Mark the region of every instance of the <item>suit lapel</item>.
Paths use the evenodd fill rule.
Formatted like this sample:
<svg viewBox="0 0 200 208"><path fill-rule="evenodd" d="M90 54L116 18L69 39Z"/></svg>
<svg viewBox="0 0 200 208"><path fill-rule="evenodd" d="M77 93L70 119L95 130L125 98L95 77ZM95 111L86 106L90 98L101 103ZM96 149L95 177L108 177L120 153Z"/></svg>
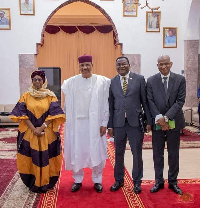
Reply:
<svg viewBox="0 0 200 208"><path fill-rule="evenodd" d="M167 96L166 101L168 101L171 91L173 87L175 79L174 81L174 74L171 72L169 79L168 85Z"/></svg>
<svg viewBox="0 0 200 208"><path fill-rule="evenodd" d="M134 82L134 73L130 72L129 75L128 84L126 94L132 89L132 86Z"/></svg>
<svg viewBox="0 0 200 208"><path fill-rule="evenodd" d="M117 80L117 86L120 92L120 93L124 94L121 84L120 76L118 74L116 78Z"/></svg>
<svg viewBox="0 0 200 208"><path fill-rule="evenodd" d="M160 73L158 73L156 77L157 78L156 81L155 86L159 87L157 88L160 89L161 89L161 95L165 95L165 92L164 87Z"/></svg>

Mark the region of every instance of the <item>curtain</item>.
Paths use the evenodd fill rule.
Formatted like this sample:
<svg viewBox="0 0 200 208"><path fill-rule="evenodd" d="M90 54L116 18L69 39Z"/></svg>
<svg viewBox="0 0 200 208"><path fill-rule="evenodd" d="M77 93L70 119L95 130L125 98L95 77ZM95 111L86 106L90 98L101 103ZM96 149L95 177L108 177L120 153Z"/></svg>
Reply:
<svg viewBox="0 0 200 208"><path fill-rule="evenodd" d="M85 34L79 30L77 32L70 34L61 30L55 34L44 33L44 44L38 47L38 53L36 57L37 61L37 67L61 67L61 84L66 79L72 76L79 74L78 61L78 57L85 54L93 55L93 73L105 76L109 78L113 77L117 74L115 65L115 61L117 57L121 56L121 45L114 45L113 35L113 31L106 33L102 33L97 30L89 34Z"/></svg>

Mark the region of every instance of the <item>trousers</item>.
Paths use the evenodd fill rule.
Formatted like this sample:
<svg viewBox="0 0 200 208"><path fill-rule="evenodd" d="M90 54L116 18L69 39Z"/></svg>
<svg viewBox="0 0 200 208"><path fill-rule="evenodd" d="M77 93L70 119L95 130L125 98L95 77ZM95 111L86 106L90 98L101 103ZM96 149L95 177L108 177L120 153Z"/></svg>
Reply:
<svg viewBox="0 0 200 208"><path fill-rule="evenodd" d="M105 161L101 162L98 166L94 166L92 169L92 181L95 183L102 183L102 177L103 169L105 166ZM73 170L73 177L75 181L73 182L78 183L82 183L84 177L84 173L83 169L81 169L77 172L74 172Z"/></svg>

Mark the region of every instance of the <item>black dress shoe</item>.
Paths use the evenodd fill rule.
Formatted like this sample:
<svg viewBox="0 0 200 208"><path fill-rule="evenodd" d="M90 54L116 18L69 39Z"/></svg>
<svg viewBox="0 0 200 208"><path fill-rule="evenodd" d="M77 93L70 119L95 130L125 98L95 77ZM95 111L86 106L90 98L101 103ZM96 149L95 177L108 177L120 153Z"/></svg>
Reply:
<svg viewBox="0 0 200 208"><path fill-rule="evenodd" d="M183 193L181 189L179 188L177 184L173 185L174 184L169 184L168 188L173 190L176 194L182 195Z"/></svg>
<svg viewBox="0 0 200 208"><path fill-rule="evenodd" d="M141 186L137 184L135 185L134 186L134 193L137 194L141 193Z"/></svg>
<svg viewBox="0 0 200 208"><path fill-rule="evenodd" d="M160 191L159 190L164 188L164 183L159 184L157 183L151 188L150 192L153 193Z"/></svg>
<svg viewBox="0 0 200 208"><path fill-rule="evenodd" d="M103 187L101 183L96 183L95 182L94 187L96 191L96 192L101 193L103 191Z"/></svg>
<svg viewBox="0 0 200 208"><path fill-rule="evenodd" d="M111 185L110 191L116 191L120 188L124 186L124 182L122 182L116 181L113 185L112 187Z"/></svg>
<svg viewBox="0 0 200 208"><path fill-rule="evenodd" d="M79 190L82 185L82 183L75 183L72 185L71 192L75 192Z"/></svg>

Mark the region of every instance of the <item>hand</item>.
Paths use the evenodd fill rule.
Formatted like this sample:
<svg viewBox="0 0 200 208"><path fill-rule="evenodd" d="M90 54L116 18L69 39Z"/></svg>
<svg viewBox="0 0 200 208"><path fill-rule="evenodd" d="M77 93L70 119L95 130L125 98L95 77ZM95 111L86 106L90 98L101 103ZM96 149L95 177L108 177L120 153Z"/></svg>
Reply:
<svg viewBox="0 0 200 208"><path fill-rule="evenodd" d="M161 126L162 126L166 125L165 118L163 117L159 119L158 119L156 123L157 124Z"/></svg>
<svg viewBox="0 0 200 208"><path fill-rule="evenodd" d="M151 125L147 125L146 127L146 131L148 134L151 130Z"/></svg>
<svg viewBox="0 0 200 208"><path fill-rule="evenodd" d="M106 134L106 127L101 126L100 129L100 135L101 137Z"/></svg>
<svg viewBox="0 0 200 208"><path fill-rule="evenodd" d="M114 137L114 130L112 129L108 129L108 134L110 137Z"/></svg>
<svg viewBox="0 0 200 208"><path fill-rule="evenodd" d="M168 131L170 128L169 124L167 122L166 124L161 126L162 131Z"/></svg>
<svg viewBox="0 0 200 208"><path fill-rule="evenodd" d="M43 135L42 132L44 129L42 126L40 127L36 127L33 132L35 134L33 135L39 136L39 137Z"/></svg>

